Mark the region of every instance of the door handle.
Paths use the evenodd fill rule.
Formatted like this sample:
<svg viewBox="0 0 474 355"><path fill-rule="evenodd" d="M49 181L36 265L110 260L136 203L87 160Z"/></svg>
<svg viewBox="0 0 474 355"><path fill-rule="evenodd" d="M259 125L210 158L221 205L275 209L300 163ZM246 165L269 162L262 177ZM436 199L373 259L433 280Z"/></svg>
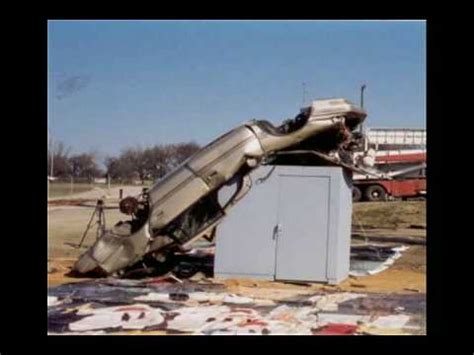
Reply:
<svg viewBox="0 0 474 355"><path fill-rule="evenodd" d="M278 237L281 232L282 228L281 230L281 224L278 224L274 226L273 231L272 239L274 240Z"/></svg>

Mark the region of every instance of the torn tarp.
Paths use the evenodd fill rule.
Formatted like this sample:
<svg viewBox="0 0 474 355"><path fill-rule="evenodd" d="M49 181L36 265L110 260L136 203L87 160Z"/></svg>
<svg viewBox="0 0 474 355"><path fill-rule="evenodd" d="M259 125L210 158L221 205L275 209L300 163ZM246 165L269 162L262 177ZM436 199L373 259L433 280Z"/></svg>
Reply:
<svg viewBox="0 0 474 355"><path fill-rule="evenodd" d="M76 315L85 315L85 317L68 325L71 331L76 331L80 332L112 328L125 329L143 329L150 326L154 326L163 323L164 319L162 314L162 310L142 304L136 304L132 306L120 306L99 308L95 309L79 310Z"/></svg>
<svg viewBox="0 0 474 355"><path fill-rule="evenodd" d="M373 275L383 271L390 267L395 261L402 256L402 252L406 251L410 247L406 246L394 247L372 246L351 246L351 255L349 276L364 276Z"/></svg>

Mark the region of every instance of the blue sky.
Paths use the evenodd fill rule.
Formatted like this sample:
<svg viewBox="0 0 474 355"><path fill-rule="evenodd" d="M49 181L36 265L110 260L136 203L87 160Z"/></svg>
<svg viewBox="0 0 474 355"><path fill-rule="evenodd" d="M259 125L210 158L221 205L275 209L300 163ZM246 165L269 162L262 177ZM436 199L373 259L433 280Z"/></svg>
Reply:
<svg viewBox="0 0 474 355"><path fill-rule="evenodd" d="M423 128L426 124L426 26L424 21L48 21L48 120L52 136L71 146L74 152L98 151L101 156L118 153L127 146L143 146L192 140L204 144L237 125L254 118L267 119L276 124L286 118L295 116L302 104L302 82L306 83L307 100L316 98L343 97L358 103L360 85L366 82L365 107L369 113L367 127L402 127ZM82 86L62 97L62 87L73 78L79 78Z"/></svg>

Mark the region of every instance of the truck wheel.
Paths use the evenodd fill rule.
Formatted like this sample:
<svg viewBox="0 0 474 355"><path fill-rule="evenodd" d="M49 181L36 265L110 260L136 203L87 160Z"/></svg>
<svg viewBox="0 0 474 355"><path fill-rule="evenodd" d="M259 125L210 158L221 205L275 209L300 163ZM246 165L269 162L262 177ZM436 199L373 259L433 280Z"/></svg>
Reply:
<svg viewBox="0 0 474 355"><path fill-rule="evenodd" d="M368 187L367 188L365 192L365 196L368 201L382 201L386 200L386 192L384 188L382 186L378 185L372 185Z"/></svg>
<svg viewBox="0 0 474 355"><path fill-rule="evenodd" d="M352 198L353 202L357 202L361 200L362 195L361 191L358 187L354 186L352 188Z"/></svg>

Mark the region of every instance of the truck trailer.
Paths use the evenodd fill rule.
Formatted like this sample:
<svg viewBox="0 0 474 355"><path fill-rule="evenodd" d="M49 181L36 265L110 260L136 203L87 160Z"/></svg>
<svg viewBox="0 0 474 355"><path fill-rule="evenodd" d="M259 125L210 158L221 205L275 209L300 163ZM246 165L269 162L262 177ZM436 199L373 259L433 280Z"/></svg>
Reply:
<svg viewBox="0 0 474 355"><path fill-rule="evenodd" d="M374 178L374 175L354 174L353 179L353 201L382 201L387 199L420 197L426 195L426 131L422 129L390 128L368 129L363 138L363 149L355 154L355 158L360 166L368 168L384 176L380 178Z"/></svg>

